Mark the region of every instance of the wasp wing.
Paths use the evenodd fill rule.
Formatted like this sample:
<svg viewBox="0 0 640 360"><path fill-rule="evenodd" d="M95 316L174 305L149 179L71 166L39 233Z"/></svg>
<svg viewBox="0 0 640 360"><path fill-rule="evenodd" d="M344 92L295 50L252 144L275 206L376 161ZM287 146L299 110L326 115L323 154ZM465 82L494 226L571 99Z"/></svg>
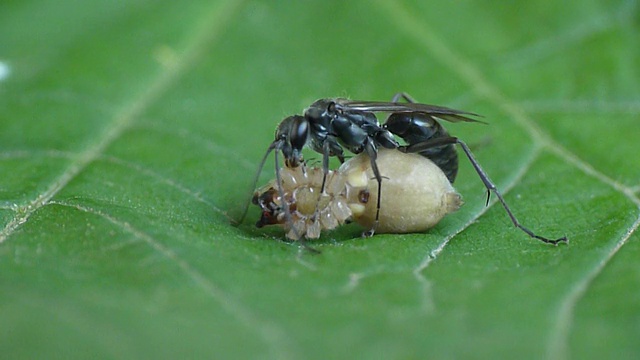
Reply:
<svg viewBox="0 0 640 360"><path fill-rule="evenodd" d="M416 103L379 102L377 101L358 101L344 100L336 102L336 107L344 111L352 110L357 111L383 112L402 113L416 112L428 114L434 117L453 122L476 122L485 123L469 116L480 117L480 115L473 113L449 108L441 106Z"/></svg>

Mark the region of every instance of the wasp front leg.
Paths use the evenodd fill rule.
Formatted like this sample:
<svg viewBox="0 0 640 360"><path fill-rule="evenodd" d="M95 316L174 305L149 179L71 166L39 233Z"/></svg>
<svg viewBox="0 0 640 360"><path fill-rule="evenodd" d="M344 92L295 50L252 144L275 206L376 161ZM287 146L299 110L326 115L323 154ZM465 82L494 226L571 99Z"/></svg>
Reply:
<svg viewBox="0 0 640 360"><path fill-rule="evenodd" d="M344 151L342 147L334 136L330 135L321 136L317 136L312 139L310 146L315 152L322 154L323 181L321 188L321 194L324 193L328 172L329 174L329 165L330 157L337 157L341 164L345 162Z"/></svg>
<svg viewBox="0 0 640 360"><path fill-rule="evenodd" d="M416 103L416 102L408 93L404 92L399 92L394 95L392 99L392 102L395 103L399 102L400 99L404 99L406 102L411 103Z"/></svg>
<svg viewBox="0 0 640 360"><path fill-rule="evenodd" d="M378 167L377 162L377 157L378 151L376 146L370 138L365 145L365 150L370 160L373 173L378 185L377 197L376 212L375 220L372 228L362 233L363 237L370 237L374 235L379 222L379 217L381 205L382 176Z"/></svg>

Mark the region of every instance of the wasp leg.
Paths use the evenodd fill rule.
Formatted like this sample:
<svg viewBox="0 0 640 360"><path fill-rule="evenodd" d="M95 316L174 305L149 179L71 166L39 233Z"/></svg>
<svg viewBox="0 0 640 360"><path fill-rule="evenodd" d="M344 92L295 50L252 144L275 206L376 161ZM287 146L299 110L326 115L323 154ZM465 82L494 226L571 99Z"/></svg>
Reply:
<svg viewBox="0 0 640 360"><path fill-rule="evenodd" d="M404 99L406 102L411 103L416 103L416 102L408 93L404 92L397 92L393 97L391 102L395 103L399 102L400 99Z"/></svg>
<svg viewBox="0 0 640 360"><path fill-rule="evenodd" d="M325 191L325 187L328 174L329 170L330 145L330 144L327 140L323 144L322 150L323 157L322 161L323 175L323 179L319 196L323 195ZM316 211L317 213L317 209L316 207Z"/></svg>
<svg viewBox="0 0 640 360"><path fill-rule="evenodd" d="M363 237L369 237L373 236L378 225L379 221L379 216L381 205L381 191L382 177L376 162L377 158L377 149L374 143L369 139L365 146L365 150L370 159L371 163L371 167L378 185L377 197L376 214L375 221L371 229L362 233Z"/></svg>
<svg viewBox="0 0 640 360"><path fill-rule="evenodd" d="M318 195L314 212L313 219L319 221L318 216L319 218L319 208L321 201L323 195L325 195L325 188L329 170L330 145L329 141L325 141L322 146L322 152L323 158L322 160L323 178L320 191Z"/></svg>
<svg viewBox="0 0 640 360"><path fill-rule="evenodd" d="M455 137L440 137L420 143L399 147L398 150L408 153L413 153L422 151L426 149L448 144L456 144L460 145L485 186L488 193L493 192L497 197L510 218L513 224L531 237L539 240L543 242L556 245L561 242L568 242L566 236L556 239L549 239L538 235L521 224L512 212L499 191L475 158L467 145L462 141Z"/></svg>
<svg viewBox="0 0 640 360"><path fill-rule="evenodd" d="M284 208L285 219L287 226L293 230L294 236L294 240L298 240L301 246L307 248L304 238L305 234L300 234L294 225L289 205L285 198L285 193L282 184L282 179L280 173L279 156L278 156L280 148L276 146L275 159L275 165L276 181L280 198Z"/></svg>

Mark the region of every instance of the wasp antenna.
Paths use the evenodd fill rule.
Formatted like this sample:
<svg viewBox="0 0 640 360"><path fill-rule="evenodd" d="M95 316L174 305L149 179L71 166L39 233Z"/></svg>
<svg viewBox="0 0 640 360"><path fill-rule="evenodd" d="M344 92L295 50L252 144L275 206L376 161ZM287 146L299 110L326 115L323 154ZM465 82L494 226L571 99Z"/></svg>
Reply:
<svg viewBox="0 0 640 360"><path fill-rule="evenodd" d="M255 189L260 177L263 168L267 158L273 150L281 148L282 144L282 140L276 140L271 143L262 159L252 182L250 193L251 197L244 202L244 204L241 215L237 221L232 221L233 226L239 226L244 220L248 211L249 205Z"/></svg>

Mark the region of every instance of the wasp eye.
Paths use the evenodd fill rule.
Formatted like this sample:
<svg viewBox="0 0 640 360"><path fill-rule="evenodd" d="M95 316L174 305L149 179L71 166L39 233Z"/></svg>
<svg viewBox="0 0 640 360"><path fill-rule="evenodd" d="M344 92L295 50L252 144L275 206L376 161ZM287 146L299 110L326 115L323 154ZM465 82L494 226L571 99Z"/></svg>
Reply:
<svg viewBox="0 0 640 360"><path fill-rule="evenodd" d="M289 138L291 144L294 149L301 150L306 143L308 136L309 129L309 125L305 118L301 116L296 116L290 129Z"/></svg>

